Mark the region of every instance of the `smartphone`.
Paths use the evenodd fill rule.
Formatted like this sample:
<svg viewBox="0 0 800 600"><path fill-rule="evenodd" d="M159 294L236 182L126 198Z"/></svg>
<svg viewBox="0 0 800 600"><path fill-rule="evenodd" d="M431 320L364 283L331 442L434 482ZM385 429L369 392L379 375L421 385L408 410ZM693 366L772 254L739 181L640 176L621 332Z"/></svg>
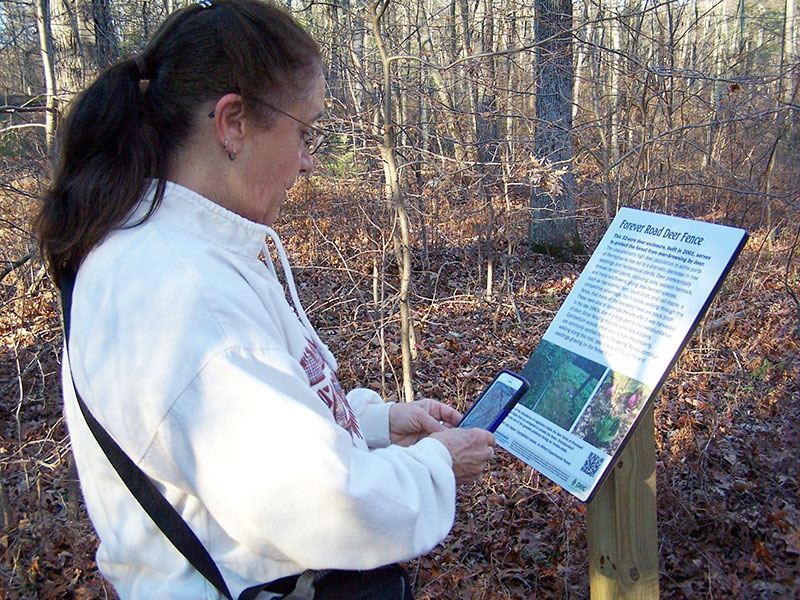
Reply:
<svg viewBox="0 0 800 600"><path fill-rule="evenodd" d="M459 422L458 427L465 428L479 427L493 432L530 387L529 383L524 377L507 370L503 370L495 378Z"/></svg>

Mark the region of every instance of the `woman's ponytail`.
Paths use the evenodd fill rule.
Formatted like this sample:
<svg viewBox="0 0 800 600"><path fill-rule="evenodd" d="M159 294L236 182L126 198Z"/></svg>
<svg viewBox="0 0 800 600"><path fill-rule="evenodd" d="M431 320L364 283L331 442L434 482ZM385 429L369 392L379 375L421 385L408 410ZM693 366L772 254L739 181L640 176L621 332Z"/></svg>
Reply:
<svg viewBox="0 0 800 600"><path fill-rule="evenodd" d="M63 271L76 271L83 258L110 231L123 225L139 201L146 184L152 179L163 179L166 174L166 157L161 154L157 133L150 123L146 100L147 88L135 59L129 59L112 66L77 98L62 129L62 152L60 165L35 223L35 227L43 255L57 284Z"/></svg>

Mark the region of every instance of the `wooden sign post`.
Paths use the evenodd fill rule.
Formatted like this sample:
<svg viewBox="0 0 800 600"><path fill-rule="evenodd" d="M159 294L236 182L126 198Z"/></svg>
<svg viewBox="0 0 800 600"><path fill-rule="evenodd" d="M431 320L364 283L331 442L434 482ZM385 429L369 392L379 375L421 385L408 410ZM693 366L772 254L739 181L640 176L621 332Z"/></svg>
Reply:
<svg viewBox="0 0 800 600"><path fill-rule="evenodd" d="M587 531L591 600L656 600L659 596L655 464L654 415L652 402L621 455L615 467L587 507Z"/></svg>

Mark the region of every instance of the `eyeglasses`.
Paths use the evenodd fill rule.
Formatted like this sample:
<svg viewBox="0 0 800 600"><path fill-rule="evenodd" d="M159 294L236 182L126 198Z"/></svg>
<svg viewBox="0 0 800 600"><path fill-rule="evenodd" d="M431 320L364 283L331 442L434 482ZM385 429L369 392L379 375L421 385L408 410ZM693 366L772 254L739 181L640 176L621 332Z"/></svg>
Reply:
<svg viewBox="0 0 800 600"><path fill-rule="evenodd" d="M266 101L258 100L269 108L299 123L310 130L307 134L304 134L304 142L306 146L306 150L309 155L314 155L319 149L323 143L327 135L318 127L309 124L299 119ZM214 111L211 111L208 116L214 118Z"/></svg>
<svg viewBox="0 0 800 600"><path fill-rule="evenodd" d="M308 154L313 155L318 151L325 139L326 135L320 128L309 124L301 120L266 101L260 101L271 109L295 121L308 128L309 132L304 135L304 142L306 145Z"/></svg>

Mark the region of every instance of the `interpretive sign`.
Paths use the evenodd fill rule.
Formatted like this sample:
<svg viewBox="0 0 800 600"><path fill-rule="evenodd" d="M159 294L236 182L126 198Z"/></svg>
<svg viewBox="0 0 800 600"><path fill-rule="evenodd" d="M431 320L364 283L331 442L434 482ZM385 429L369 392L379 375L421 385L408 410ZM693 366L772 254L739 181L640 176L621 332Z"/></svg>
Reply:
<svg viewBox="0 0 800 600"><path fill-rule="evenodd" d="M532 386L495 432L498 444L585 502L590 500L634 430L637 421L659 389L715 295L746 240L745 230L624 208L617 215L521 373Z"/></svg>

